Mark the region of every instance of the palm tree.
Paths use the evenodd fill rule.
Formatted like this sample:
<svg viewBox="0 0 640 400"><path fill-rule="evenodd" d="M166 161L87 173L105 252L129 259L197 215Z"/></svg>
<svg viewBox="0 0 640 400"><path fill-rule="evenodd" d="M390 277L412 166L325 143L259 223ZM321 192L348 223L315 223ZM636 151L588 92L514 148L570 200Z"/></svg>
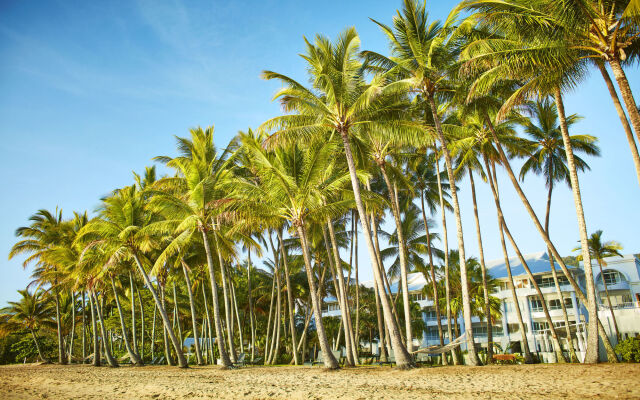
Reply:
<svg viewBox="0 0 640 400"><path fill-rule="evenodd" d="M308 69L313 85L312 90L284 75L269 71L263 73L263 78L280 80L285 86L274 96L280 100L285 110L292 114L276 117L263 123L260 129L271 132L270 144L278 144L296 141L309 142L321 136L337 134L342 141L360 222L372 265L375 283L380 293L384 293L382 269L378 262L362 197L351 145L351 136L362 130L376 131L383 130L393 130L399 133L421 129L415 122L404 119L407 106L404 98L398 98L403 89L394 84L386 85L387 77L378 75L369 84L365 82L366 68L357 58L360 41L355 29L348 27L333 44L325 37L317 35L314 44L306 40L307 52L303 57L309 65ZM399 329L393 317L389 300L381 295L382 308L399 368L409 368L414 364L401 338Z"/></svg>
<svg viewBox="0 0 640 400"><path fill-rule="evenodd" d="M311 221L324 221L326 217L340 211L350 202L345 200L327 203L327 199L342 191L350 178L343 170L336 168L330 157L338 150L336 142L322 143L317 142L303 149L297 146L277 149L269 153L255 140L246 137L242 145L251 153L252 163L256 168L259 178L258 182L239 179L237 183L238 197L244 204L242 208L249 209L253 213L264 216L264 220L284 219L296 230L304 261L320 347L323 351L325 367L332 369L338 368L337 360L332 355L321 317L321 306L311 260L308 226ZM279 245L282 250L283 244L279 233ZM283 251L282 256L287 257Z"/></svg>
<svg viewBox="0 0 640 400"><path fill-rule="evenodd" d="M43 361L47 361L47 358L43 355L38 338L37 333L42 327L50 328L53 324L52 320L54 316L50 304L44 296L45 292L40 290L32 293L27 289L23 290L17 290L21 297L17 302L9 301L7 307L0 309L0 318L6 318L6 322L2 327L8 331L13 332L17 330L25 329L29 331L34 341L39 357Z"/></svg>
<svg viewBox="0 0 640 400"><path fill-rule="evenodd" d="M523 180L527 173L531 172L543 175L548 189L545 219L545 230L549 236L549 222L552 193L555 183L565 181L570 187L569 172L566 162L566 154L558 124L557 111L554 103L547 98L529 105L533 119L527 119L524 128L525 133L530 137L536 147L520 169L520 179ZM599 155L599 150L596 144L596 138L588 135L571 135L570 141L575 152L580 152L590 155ZM553 255L550 254L549 259L554 282L561 306L565 323L570 352L572 360L576 360L575 351L572 344L568 318L561 289L557 277ZM576 167L581 171L590 169L588 164L579 157L575 156ZM580 118L574 114L567 117L568 128L576 123Z"/></svg>
<svg viewBox="0 0 640 400"><path fill-rule="evenodd" d="M87 243L87 250L99 246L103 248L107 259L107 266L114 265L120 262L133 261L144 280L146 286L153 296L156 306L161 316L168 335L175 349L180 367L184 368L189 367L182 351L182 344L177 340L164 306L153 285L145 268L150 262L145 254L154 248L153 240L142 230L153 221L153 215L145 208L146 202L142 192L138 191L136 185L117 190L111 197L104 198L99 211L100 217L92 220L80 231L75 241L82 243ZM101 314L100 307L96 304L99 317ZM94 290L94 301L98 303Z"/></svg>
<svg viewBox="0 0 640 400"><path fill-rule="evenodd" d="M453 85L452 76L455 71L461 43L459 29L454 25L457 20L457 13L451 13L443 25L438 21L429 23L426 5L415 0L405 0L403 10L398 12L394 19L393 28L376 21L386 35L390 43L392 56L388 58L372 52L364 53L371 61L387 68L400 78L403 86L411 92L419 94L426 102L425 107L430 109L437 139L440 143L440 149L444 157L449 181L454 182L453 166L447 140L442 129L442 101ZM465 321L468 353L468 360L471 365L478 365L479 361L475 349L471 320L470 298L465 286L463 286L463 313ZM461 272L463 280L467 279L465 249L460 208L456 188L452 185L451 194L457 231L458 250L461 255Z"/></svg>
<svg viewBox="0 0 640 400"><path fill-rule="evenodd" d="M623 257L620 251L623 248L621 244L615 241L610 241L602 242L602 230L597 230L596 232L592 233L588 241L590 254L598 263L600 270L600 277L604 286L609 308L612 318L616 335L617 341L620 342L621 338L611 301L606 281L604 278L602 267L607 265L605 258L615 256ZM578 254L577 259L582 261L582 256Z"/></svg>
<svg viewBox="0 0 640 400"><path fill-rule="evenodd" d="M50 285L50 290L54 292L58 343L58 360L60 364L66 364L65 349L60 316L60 274L57 266L48 261L47 257L55 246L64 245L66 240L69 226L62 221L62 210L57 210L53 213L42 208L28 219L32 222L30 226L17 228L15 235L23 239L12 246L9 255L9 259L21 254L30 254L22 264L25 269L31 262L36 262L36 269L32 275L39 284Z"/></svg>

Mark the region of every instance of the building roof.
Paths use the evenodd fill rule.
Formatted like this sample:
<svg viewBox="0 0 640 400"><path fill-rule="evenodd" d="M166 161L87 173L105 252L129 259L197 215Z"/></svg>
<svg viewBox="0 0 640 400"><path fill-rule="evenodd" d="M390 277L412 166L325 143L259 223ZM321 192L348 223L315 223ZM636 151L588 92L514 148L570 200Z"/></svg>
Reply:
<svg viewBox="0 0 640 400"><path fill-rule="evenodd" d="M538 252L522 255L533 275L536 274L551 272L549 257L546 252ZM486 262L487 271L490 276L496 279L502 279L508 277L506 265L503 258ZM509 257L509 263L513 277L527 274L519 258L517 257ZM561 270L558 263L554 262L555 267L557 270ZM567 266L570 270L576 267Z"/></svg>

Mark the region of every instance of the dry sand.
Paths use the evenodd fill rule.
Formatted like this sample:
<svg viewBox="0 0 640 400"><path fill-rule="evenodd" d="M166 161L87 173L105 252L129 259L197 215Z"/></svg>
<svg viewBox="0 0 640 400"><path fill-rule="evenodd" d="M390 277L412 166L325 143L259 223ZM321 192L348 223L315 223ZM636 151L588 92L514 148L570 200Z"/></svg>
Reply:
<svg viewBox="0 0 640 400"><path fill-rule="evenodd" d="M106 367L42 365L17 365L0 367L0 399L176 399L181 398L244 399L421 399L518 398L522 399L549 398L640 398L640 364L558 365L529 365L474 367L453 367L421 368L408 371L401 371L387 367L361 367L336 371L326 371L319 367L250 367L227 371L214 367L193 367L186 370L170 367L159 366L110 368Z"/></svg>

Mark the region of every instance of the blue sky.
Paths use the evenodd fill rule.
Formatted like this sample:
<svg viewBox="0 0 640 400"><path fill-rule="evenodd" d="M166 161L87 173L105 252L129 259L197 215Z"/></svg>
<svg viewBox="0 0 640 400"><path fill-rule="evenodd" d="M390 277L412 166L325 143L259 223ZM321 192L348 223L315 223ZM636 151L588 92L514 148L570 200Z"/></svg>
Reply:
<svg viewBox="0 0 640 400"><path fill-rule="evenodd" d="M357 27L364 48L386 52L384 36L368 17L389 22L401 1L357 2L328 1L320 2L280 1L238 2L121 1L103 2L61 1L33 2L1 0L0 9L0 163L5 189L0 197L0 266L0 305L16 297L15 290L25 287L29 273L21 268L21 259L7 260L8 251L15 241L14 233L37 209L61 207L68 216L74 210L94 210L100 198L111 190L132 183L132 171L142 171L155 155L175 154L173 135L186 135L190 127L216 124L216 142L223 147L237 131L252 127L279 113L279 106L271 101L277 83L260 80L259 73L267 68L304 80L304 64L297 54L303 50L303 36L313 37L317 32L333 37L348 25ZM588 230L603 229L605 238L619 240L627 253L640 251L639 189L628 148L619 121L600 76L593 74L565 99L567 111L585 116L572 132L598 135L603 157L589 160L593 171L580 176ZM523 252L537 252L545 249L508 180L500 177L503 205L507 220ZM571 192L563 187L555 191L550 230L560 252L567 255L577 245L578 233ZM487 186L480 183L478 190L486 259L501 258L493 200ZM476 240L467 181L462 181L460 195L467 252L477 256ZM543 181L530 176L523 187L542 216L546 194ZM432 1L428 6L432 18L444 18L456 2ZM363 279L371 276L365 248L359 249ZM627 70L632 89L638 89L640 76L636 65ZM452 218L447 218L450 228L456 227ZM450 233L450 244L455 245L455 236Z"/></svg>

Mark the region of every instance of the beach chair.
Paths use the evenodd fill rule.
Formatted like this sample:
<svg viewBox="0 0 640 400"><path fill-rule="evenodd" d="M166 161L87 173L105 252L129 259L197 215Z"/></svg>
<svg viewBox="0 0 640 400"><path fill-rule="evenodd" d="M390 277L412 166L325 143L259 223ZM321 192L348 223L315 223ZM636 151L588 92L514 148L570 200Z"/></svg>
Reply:
<svg viewBox="0 0 640 400"><path fill-rule="evenodd" d="M428 354L424 353L417 353L415 356L415 360L416 364L421 365L427 364L431 364L432 360L430 356Z"/></svg>
<svg viewBox="0 0 640 400"><path fill-rule="evenodd" d="M246 361L245 363L246 355L245 353L239 353L237 359L237 360L233 365L237 367L242 366L246 366Z"/></svg>
<svg viewBox="0 0 640 400"><path fill-rule="evenodd" d="M386 361L378 361L379 366L380 365L384 365L387 364L391 366L396 363L394 352L392 349L389 354Z"/></svg>
<svg viewBox="0 0 640 400"><path fill-rule="evenodd" d="M246 363L250 365L259 365L263 363L263 358L261 357L257 357L252 361L247 361Z"/></svg>
<svg viewBox="0 0 640 400"><path fill-rule="evenodd" d="M316 364L323 364L324 362L324 358L322 350L318 351L318 356L311 364L312 366Z"/></svg>

